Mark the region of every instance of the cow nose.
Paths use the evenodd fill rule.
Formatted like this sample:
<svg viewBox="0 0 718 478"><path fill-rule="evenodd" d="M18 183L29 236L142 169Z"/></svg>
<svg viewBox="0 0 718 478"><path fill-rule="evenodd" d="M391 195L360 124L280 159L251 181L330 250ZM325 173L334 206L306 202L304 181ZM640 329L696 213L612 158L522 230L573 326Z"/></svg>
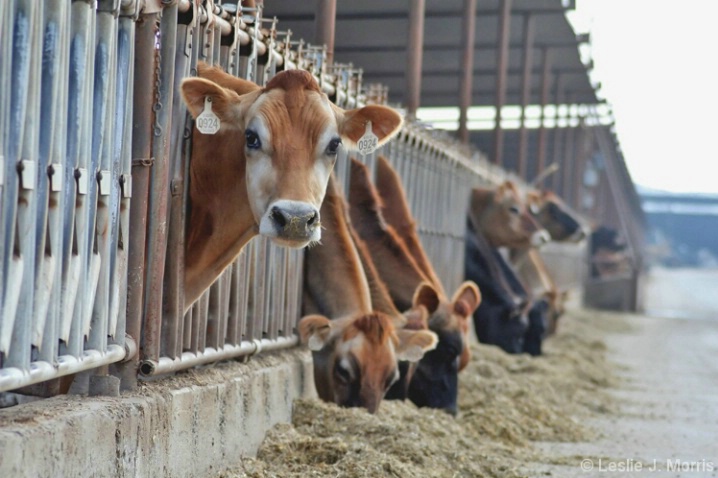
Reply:
<svg viewBox="0 0 718 478"><path fill-rule="evenodd" d="M315 208L309 205L301 204L293 204L288 207L276 205L271 208L270 217L276 228L279 235L288 238L304 238L310 236L315 228L319 225L319 211Z"/></svg>
<svg viewBox="0 0 718 478"><path fill-rule="evenodd" d="M531 245L534 247L538 247L545 244L549 242L551 238L549 234L546 230L542 229L534 233L531 238Z"/></svg>

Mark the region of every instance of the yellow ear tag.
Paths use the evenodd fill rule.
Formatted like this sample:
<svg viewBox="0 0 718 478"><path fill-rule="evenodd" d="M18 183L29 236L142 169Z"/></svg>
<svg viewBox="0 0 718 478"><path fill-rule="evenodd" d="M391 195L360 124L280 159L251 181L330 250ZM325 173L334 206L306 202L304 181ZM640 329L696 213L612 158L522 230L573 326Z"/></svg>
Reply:
<svg viewBox="0 0 718 478"><path fill-rule="evenodd" d="M195 123L198 130L201 134L214 135L220 128L220 121L217 115L212 110L212 97L210 96L205 97L204 109L202 113L196 117Z"/></svg>
<svg viewBox="0 0 718 478"><path fill-rule="evenodd" d="M370 120L366 125L366 129L364 134L359 140L357 144L358 152L364 156L370 154L377 149L378 145L378 137L373 133L372 128L372 124Z"/></svg>

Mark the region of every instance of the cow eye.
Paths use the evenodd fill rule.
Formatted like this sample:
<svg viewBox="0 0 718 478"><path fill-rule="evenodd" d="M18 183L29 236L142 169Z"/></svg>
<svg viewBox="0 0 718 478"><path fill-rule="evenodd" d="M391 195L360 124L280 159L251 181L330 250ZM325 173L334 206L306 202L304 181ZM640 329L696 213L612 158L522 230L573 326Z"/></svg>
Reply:
<svg viewBox="0 0 718 478"><path fill-rule="evenodd" d="M509 207L509 211L514 214L519 214L520 212L519 206L513 205Z"/></svg>
<svg viewBox="0 0 718 478"><path fill-rule="evenodd" d="M331 140L330 141L326 148L325 154L332 156L336 155L338 151L338 149L342 143L340 138L336 137Z"/></svg>
<svg viewBox="0 0 718 478"><path fill-rule="evenodd" d="M245 130L246 146L249 149L257 149L261 148L261 141L257 133L250 129Z"/></svg>
<svg viewBox="0 0 718 478"><path fill-rule="evenodd" d="M345 384L349 384L352 379L350 371L346 367L342 366L340 362L337 362L335 366L335 375L339 382Z"/></svg>

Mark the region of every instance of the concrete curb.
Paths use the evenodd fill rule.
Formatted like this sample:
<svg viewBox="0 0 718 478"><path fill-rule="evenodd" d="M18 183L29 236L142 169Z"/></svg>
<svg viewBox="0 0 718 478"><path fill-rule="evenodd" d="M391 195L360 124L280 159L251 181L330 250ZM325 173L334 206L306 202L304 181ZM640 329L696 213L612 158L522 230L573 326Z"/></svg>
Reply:
<svg viewBox="0 0 718 478"><path fill-rule="evenodd" d="M189 371L151 382L142 383L137 390L117 398L62 396L0 410L0 476L11 477L187 477L210 476L237 464L241 456L254 456L269 427L291 420L292 403L295 398L316 396L313 385L311 356L309 351L296 349L258 357L246 364L231 362Z"/></svg>

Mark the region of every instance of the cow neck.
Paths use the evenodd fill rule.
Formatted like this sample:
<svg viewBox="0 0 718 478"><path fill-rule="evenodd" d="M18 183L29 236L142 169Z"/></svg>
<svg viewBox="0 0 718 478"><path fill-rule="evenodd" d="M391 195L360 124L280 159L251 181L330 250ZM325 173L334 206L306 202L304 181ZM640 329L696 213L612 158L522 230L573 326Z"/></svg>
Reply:
<svg viewBox="0 0 718 478"><path fill-rule="evenodd" d="M346 215L346 204L332 173L320 212L323 231L321 243L309 248L305 256L305 283L312 300L319 312L332 319L349 315L368 314L372 311L370 291L358 252L351 239L349 231L349 225Z"/></svg>
<svg viewBox="0 0 718 478"><path fill-rule="evenodd" d="M259 231L250 208L246 183L246 167L243 151L229 135L237 132L221 132L215 135L204 135L195 130L193 137L193 157L190 167L190 207L187 236L185 282L185 303L187 308L213 283L226 267L234 261L242 249ZM201 151L211 151L213 156L203 155Z"/></svg>
<svg viewBox="0 0 718 478"><path fill-rule="evenodd" d="M352 167L350 187L350 213L352 222L359 236L366 244L380 277L388 287L393 302L399 310L408 310L412 305L414 292L421 282L430 282L420 269L402 241L391 226L387 225L381 214L378 195L369 181L368 170L365 166L357 162L352 162Z"/></svg>
<svg viewBox="0 0 718 478"><path fill-rule="evenodd" d="M416 223L411 213L401 181L398 175L385 158L380 156L377 161L377 173L376 188L383 202L382 213L385 219L396 231L405 244L409 252L425 276L429 278L432 284L441 295L446 295L443 286L425 252L422 246L417 232Z"/></svg>

